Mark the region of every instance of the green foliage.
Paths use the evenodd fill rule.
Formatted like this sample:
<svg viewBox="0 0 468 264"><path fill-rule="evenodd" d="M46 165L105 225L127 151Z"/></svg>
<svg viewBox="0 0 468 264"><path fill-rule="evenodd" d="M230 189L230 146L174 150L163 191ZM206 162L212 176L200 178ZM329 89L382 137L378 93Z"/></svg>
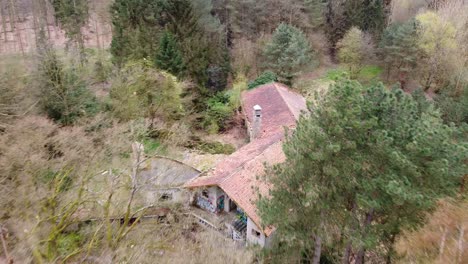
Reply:
<svg viewBox="0 0 468 264"><path fill-rule="evenodd" d="M160 0L115 0L111 7L111 16L113 27L112 41L110 49L113 56L113 62L121 67L126 61L134 59L152 58L156 52L157 47L158 47L160 28L153 26L160 22L160 17L162 6Z"/></svg>
<svg viewBox="0 0 468 264"><path fill-rule="evenodd" d="M72 232L73 233L68 233L60 234L57 239L57 250L60 256L65 257L73 253L81 248L82 244L84 241L84 239L82 235L78 233Z"/></svg>
<svg viewBox="0 0 468 264"><path fill-rule="evenodd" d="M220 130L224 130L226 128L227 122L233 114L233 109L230 104L230 99L229 94L224 92L220 92L213 97L207 100L207 108L205 112L204 121L203 126L211 133L216 133Z"/></svg>
<svg viewBox="0 0 468 264"><path fill-rule="evenodd" d="M201 142L195 147L199 150L206 153L213 154L222 154L229 155L236 151L235 147L230 144L224 144L220 142Z"/></svg>
<svg viewBox="0 0 468 264"><path fill-rule="evenodd" d="M149 155L153 155L158 153L161 149L163 147L159 141L155 139L146 137L142 141L143 147L144 145L144 150L145 154Z"/></svg>
<svg viewBox="0 0 468 264"><path fill-rule="evenodd" d="M265 71L254 80L248 83L248 89L252 89L258 86L269 83L277 81L277 76L274 72L270 71Z"/></svg>
<svg viewBox="0 0 468 264"><path fill-rule="evenodd" d="M229 97L229 103L233 110L238 110L241 106L241 95L243 91L247 89L247 81L245 77L242 76L238 76L234 82L232 89L228 90L227 93Z"/></svg>
<svg viewBox="0 0 468 264"><path fill-rule="evenodd" d="M435 101L436 104L440 110L443 120L448 124L453 123L458 126L460 126L468 124L468 86L464 86L462 91L457 93L452 87L445 88L440 94L436 96Z"/></svg>
<svg viewBox="0 0 468 264"><path fill-rule="evenodd" d="M364 34L360 29L356 27L352 27L345 35L342 40L339 41L338 46L339 50L338 53L338 57L341 63L347 65L349 71L352 78L355 78L357 74L360 70L364 61L365 57L370 55L368 47L365 42L365 38Z"/></svg>
<svg viewBox="0 0 468 264"><path fill-rule="evenodd" d="M310 23L311 28L315 29L320 28L324 25L325 21L323 14L325 9L326 4L324 1L320 0L305 0L304 3L305 8L306 6L307 13L309 17Z"/></svg>
<svg viewBox="0 0 468 264"><path fill-rule="evenodd" d="M157 55L156 53L156 58L155 63L158 68L165 70L174 75L178 76L184 71L184 66L181 53L178 47L177 43L175 39L169 31L165 31L160 41L160 45Z"/></svg>
<svg viewBox="0 0 468 264"><path fill-rule="evenodd" d="M343 78L348 77L348 73L345 71L341 69L332 69L326 72L325 78L329 80L336 81Z"/></svg>
<svg viewBox="0 0 468 264"><path fill-rule="evenodd" d="M5 124L9 123L13 119L20 113L21 103L24 99L26 93L27 81L28 79L24 77L25 72L23 67L18 67L14 65L8 64L0 71L0 132L5 128Z"/></svg>
<svg viewBox="0 0 468 264"><path fill-rule="evenodd" d="M230 70L230 66L226 65L222 66L215 65L213 66L209 66L206 71L207 77L206 87L210 90L213 91L220 91L225 89L227 85L227 80L228 74Z"/></svg>
<svg viewBox="0 0 468 264"><path fill-rule="evenodd" d="M410 96L399 89L388 90L381 83L365 88L355 81L341 80L331 87L322 102L307 116L301 117L296 129L283 146L287 161L268 170L266 181L273 186L268 197L262 197L258 204L263 225L275 225L278 239L287 243L285 255L314 251L314 234L319 235L336 262L340 261L348 243L353 251L369 251L372 255L392 257L393 239L402 229L419 225L427 212L435 207L437 199L456 193L461 178L466 171L467 141L455 139L458 128L446 126L433 106L422 107Z"/></svg>
<svg viewBox="0 0 468 264"><path fill-rule="evenodd" d="M378 38L385 26L385 9L383 0L360 0L338 1L329 0L331 1L327 1L325 12L325 31L333 56L336 50L336 45L340 39L342 39L345 34L351 27L355 26L366 32L369 32Z"/></svg>
<svg viewBox="0 0 468 264"><path fill-rule="evenodd" d="M68 174L63 174L62 172L58 172L50 170L46 170L46 171L39 173L38 174L37 178L37 182L46 186L48 186L52 184L57 180L61 183L58 187L58 191L63 192L69 190L72 186L73 181L72 177Z"/></svg>
<svg viewBox="0 0 468 264"><path fill-rule="evenodd" d="M350 0L345 2L344 7L344 13L348 18L352 26L356 26L367 32L371 32L377 36L381 33L385 26L385 18L384 0Z"/></svg>
<svg viewBox="0 0 468 264"><path fill-rule="evenodd" d="M324 6L323 0L290 0L286 1L268 0L257 1L255 0L239 0L235 1L227 1L225 9L221 8L218 16L222 17L222 20L231 32L231 36L235 39L245 38L254 41L263 34L271 34L279 24L286 21L290 24L304 31L308 31L320 27L323 22L323 17L322 13ZM213 1L215 3L220 1Z"/></svg>
<svg viewBox="0 0 468 264"><path fill-rule="evenodd" d="M77 44L80 52L80 59L84 62L84 37L81 31L82 28L86 26L89 16L89 9L87 0L51 0L52 7L54 8L54 14L56 19L61 26L65 31L68 38Z"/></svg>
<svg viewBox="0 0 468 264"><path fill-rule="evenodd" d="M393 24L386 28L383 34L380 44L380 53L387 68L387 78L391 71L395 69L399 72L409 72L416 66L419 52L420 52L417 44L418 34L418 23L414 20L401 24Z"/></svg>
<svg viewBox="0 0 468 264"><path fill-rule="evenodd" d="M94 59L92 70L92 77L93 81L97 83L101 83L106 82L109 78L112 72L112 64L110 60L110 58L107 54L100 51L97 54L88 59L91 61L91 59Z"/></svg>
<svg viewBox="0 0 468 264"><path fill-rule="evenodd" d="M219 22L210 12L212 8L210 1L200 0L153 0L149 1L137 0L116 0L112 6L113 36L111 51L115 63L120 66L131 60L139 60L145 58L155 58L156 65L180 77L191 77L200 88L206 86L215 90L225 89L227 76L229 72L229 58L222 35L222 28Z"/></svg>
<svg viewBox="0 0 468 264"><path fill-rule="evenodd" d="M99 105L96 98L88 89L85 82L77 73L78 69L74 66L70 68L66 68L56 55L54 51L47 49L40 52L40 64L37 75L40 81L39 85L41 90L40 99L41 107L50 118L65 125L69 125L73 123L80 117L92 115L97 113L99 109Z"/></svg>
<svg viewBox="0 0 468 264"><path fill-rule="evenodd" d="M379 76L382 74L383 70L381 67L374 65L368 65L362 67L357 76L357 79L362 82L368 82L370 81L379 79Z"/></svg>
<svg viewBox="0 0 468 264"><path fill-rule="evenodd" d="M457 33L455 26L450 22L443 19L437 14L433 12L428 12L417 15L416 19L419 26L419 33L417 43L422 55L420 59L419 72L421 82L427 91L434 84L443 84L451 78L453 69L453 65L457 60L457 56L460 56L456 37Z"/></svg>
<svg viewBox="0 0 468 264"><path fill-rule="evenodd" d="M168 121L180 118L184 111L180 98L183 88L182 84L178 82L176 77L164 72L160 72L151 67L145 60L128 65L122 69L117 78L114 82L110 92L112 110L119 119L127 121L142 117L146 117L150 119L152 123L158 118Z"/></svg>
<svg viewBox="0 0 468 264"><path fill-rule="evenodd" d="M88 11L88 1L84 0L52 0L52 6L54 9L56 18L65 30L69 36L69 37L80 34L81 27L85 26L89 15Z"/></svg>
<svg viewBox="0 0 468 264"><path fill-rule="evenodd" d="M271 43L268 44L263 52L266 61L265 66L268 69L276 73L279 81L289 85L293 80L301 71L302 68L311 63L311 50L310 45L305 36L297 27L282 23L278 26L273 35Z"/></svg>

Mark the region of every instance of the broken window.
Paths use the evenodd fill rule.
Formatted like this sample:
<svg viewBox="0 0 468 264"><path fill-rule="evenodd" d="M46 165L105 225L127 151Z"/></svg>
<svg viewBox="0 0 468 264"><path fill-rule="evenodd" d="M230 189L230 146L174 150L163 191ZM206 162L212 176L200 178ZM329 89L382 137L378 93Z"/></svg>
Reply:
<svg viewBox="0 0 468 264"><path fill-rule="evenodd" d="M165 193L161 195L159 199L159 201L168 201L173 199L173 197L172 193Z"/></svg>
<svg viewBox="0 0 468 264"><path fill-rule="evenodd" d="M261 235L262 234L258 231L254 229L251 229L251 232L253 236L259 238Z"/></svg>
<svg viewBox="0 0 468 264"><path fill-rule="evenodd" d="M209 197L208 192L209 191L205 189L205 190L202 191L202 197L203 197L208 199Z"/></svg>

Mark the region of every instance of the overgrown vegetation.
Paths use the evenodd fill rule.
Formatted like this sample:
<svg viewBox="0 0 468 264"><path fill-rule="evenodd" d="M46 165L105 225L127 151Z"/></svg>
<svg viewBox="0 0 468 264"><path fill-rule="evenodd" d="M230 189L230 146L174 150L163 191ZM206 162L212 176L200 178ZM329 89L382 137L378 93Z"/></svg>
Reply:
<svg viewBox="0 0 468 264"><path fill-rule="evenodd" d="M264 72L254 80L248 83L248 89L252 89L258 86L269 83L277 81L278 77L277 76L274 72L268 71L266 71Z"/></svg>
<svg viewBox="0 0 468 264"><path fill-rule="evenodd" d="M468 4L462 0L441 1L423 0L215 0L40 0L0 0L0 212L0 235L5 241L0 254L0 261L20 263L154 263L220 262L235 263L464 263L466 258L466 185L468 100ZM144 190L148 182L141 175L157 155L201 165L198 169L206 170L247 142L243 118L242 93L271 82L283 82L309 100L310 114L301 118L284 143L285 162L269 169L265 180L271 187L270 196L261 198L259 204L263 225L275 226L277 243L269 250L242 248L200 229L187 216L186 208L177 204L168 208L149 198ZM158 216L151 220L142 220L147 215Z"/></svg>

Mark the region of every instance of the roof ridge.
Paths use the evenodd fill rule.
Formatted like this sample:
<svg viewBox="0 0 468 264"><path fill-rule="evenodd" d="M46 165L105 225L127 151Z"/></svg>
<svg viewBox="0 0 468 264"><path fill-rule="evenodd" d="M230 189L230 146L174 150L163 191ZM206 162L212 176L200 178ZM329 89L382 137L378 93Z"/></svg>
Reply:
<svg viewBox="0 0 468 264"><path fill-rule="evenodd" d="M239 165L240 166L237 166L235 171L222 178L222 181L216 183L218 185L222 184L225 180L234 174L241 169L243 169L246 164L254 161L255 160L266 151L269 147L278 142L282 140L281 139L280 137L279 139L272 142L266 145L265 149L263 149L260 153L256 154L254 158L252 159L247 160ZM278 134L274 134L269 137L273 137L277 135ZM251 141L249 144L252 143Z"/></svg>
<svg viewBox="0 0 468 264"><path fill-rule="evenodd" d="M292 112L292 108L290 104L289 103L289 102L284 96L281 90L279 89L281 88L283 88L279 86L277 82L275 82L273 83L275 88L280 95L283 100L287 106L289 112L295 120L296 118L293 111ZM290 90L288 89L284 88L288 91Z"/></svg>

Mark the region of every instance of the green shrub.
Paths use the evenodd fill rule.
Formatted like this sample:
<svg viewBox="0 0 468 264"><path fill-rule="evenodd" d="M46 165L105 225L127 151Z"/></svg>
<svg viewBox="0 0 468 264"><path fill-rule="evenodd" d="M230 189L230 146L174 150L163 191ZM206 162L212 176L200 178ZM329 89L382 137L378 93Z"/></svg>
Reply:
<svg viewBox="0 0 468 264"><path fill-rule="evenodd" d="M109 77L111 71L111 67L109 67L109 64L102 60L97 60L94 64L94 77L93 75L94 80L98 83L101 83L107 81Z"/></svg>
<svg viewBox="0 0 468 264"><path fill-rule="evenodd" d="M153 68L144 61L140 61L124 67L112 85L110 93L111 101L111 109L115 116L124 121L140 118L149 118L153 123L158 118L165 121L176 120L180 118L184 111L180 96L184 86L172 75L168 73L159 71Z"/></svg>
<svg viewBox="0 0 468 264"><path fill-rule="evenodd" d="M40 105L43 111L52 119L64 125L71 125L79 118L85 116L90 116L96 114L99 110L99 105L97 100L93 93L89 90L83 77L80 73L79 65L72 65L68 67L61 61L53 50L49 49L45 49L40 51L40 65L38 69L37 75L39 82L40 92Z"/></svg>
<svg viewBox="0 0 468 264"><path fill-rule="evenodd" d="M234 82L232 89L228 90L227 93L229 96L229 103L234 111L240 108L241 104L241 95L244 90L247 89L247 82L245 77L243 76L238 76Z"/></svg>
<svg viewBox="0 0 468 264"><path fill-rule="evenodd" d="M200 142L195 148L203 152L211 154L224 154L228 155L232 154L236 150L234 146L230 144L224 144L220 142Z"/></svg>
<svg viewBox="0 0 468 264"><path fill-rule="evenodd" d="M466 85L460 92L456 92L451 86L442 91L442 93L435 98L435 102L437 106L440 110L442 118L445 123L453 123L458 126L468 123L468 88Z"/></svg>
<svg viewBox="0 0 468 264"><path fill-rule="evenodd" d="M47 185L51 185L56 181L60 183L60 188L58 189L62 192L69 190L72 186L73 180L69 173L60 172L56 172L51 170L47 170L37 174L36 182L42 184Z"/></svg>
<svg viewBox="0 0 468 264"><path fill-rule="evenodd" d="M230 97L228 93L224 92L219 92L217 95L207 100L207 108L205 112L204 118L204 122L203 127L211 133L216 133L220 130L226 129L227 120L231 117L233 113L233 109L230 104Z"/></svg>
<svg viewBox="0 0 468 264"><path fill-rule="evenodd" d="M359 81L364 82L366 82L374 80L378 78L381 74L383 70L381 67L373 65L369 65L362 67L357 76Z"/></svg>
<svg viewBox="0 0 468 264"><path fill-rule="evenodd" d="M326 74L325 78L332 81L336 81L342 78L344 78L348 76L348 73L345 71L341 69L330 69Z"/></svg>
<svg viewBox="0 0 468 264"><path fill-rule="evenodd" d="M57 249L60 255L62 256L66 256L79 249L80 249L81 245L83 242L83 236L77 233L73 232L72 233L64 234L59 235L58 239L57 240Z"/></svg>
<svg viewBox="0 0 468 264"><path fill-rule="evenodd" d="M252 89L258 86L269 83L277 81L277 76L274 72L270 71L265 71L253 81L249 82L248 87L248 89Z"/></svg>

